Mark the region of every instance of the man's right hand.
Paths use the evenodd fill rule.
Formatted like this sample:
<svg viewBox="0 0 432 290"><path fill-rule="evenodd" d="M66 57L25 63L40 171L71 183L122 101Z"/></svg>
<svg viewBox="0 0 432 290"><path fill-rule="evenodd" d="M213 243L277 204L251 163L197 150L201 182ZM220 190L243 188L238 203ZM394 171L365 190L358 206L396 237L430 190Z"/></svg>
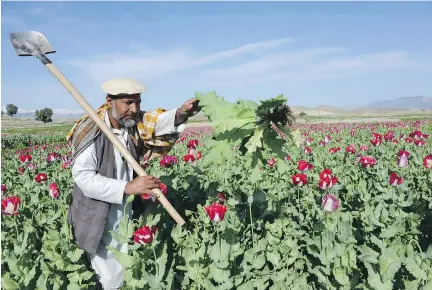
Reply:
<svg viewBox="0 0 432 290"><path fill-rule="evenodd" d="M139 176L134 179L126 184L125 190L125 194L130 195L138 195L147 194L152 196L156 195L151 191L153 189L160 188L156 178L152 176L146 175L148 176Z"/></svg>

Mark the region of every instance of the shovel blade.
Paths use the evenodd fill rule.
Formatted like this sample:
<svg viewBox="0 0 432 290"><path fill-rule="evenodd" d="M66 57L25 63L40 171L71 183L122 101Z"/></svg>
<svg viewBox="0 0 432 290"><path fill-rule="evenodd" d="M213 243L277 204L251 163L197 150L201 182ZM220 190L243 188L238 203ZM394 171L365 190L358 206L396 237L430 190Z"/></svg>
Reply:
<svg viewBox="0 0 432 290"><path fill-rule="evenodd" d="M44 35L38 32L34 31L28 31L24 32L16 32L10 33L9 38L18 56L35 56L42 52L43 55L51 53L55 53L50 44Z"/></svg>

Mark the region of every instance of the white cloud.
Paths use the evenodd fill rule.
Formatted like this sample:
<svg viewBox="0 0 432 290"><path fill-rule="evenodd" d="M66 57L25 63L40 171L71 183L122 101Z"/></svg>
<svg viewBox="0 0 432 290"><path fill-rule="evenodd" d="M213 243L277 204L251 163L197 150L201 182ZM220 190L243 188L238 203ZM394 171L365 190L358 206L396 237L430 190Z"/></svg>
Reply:
<svg viewBox="0 0 432 290"><path fill-rule="evenodd" d="M277 53L266 55L262 57L248 62L219 69L209 70L204 73L208 78L218 82L225 82L223 81L231 82L235 79L252 79L261 78L265 79L276 72L285 72L307 65L312 61L319 57L345 51L344 49L335 47L336 48L326 48L306 49L290 52Z"/></svg>
<svg viewBox="0 0 432 290"><path fill-rule="evenodd" d="M225 59L234 57L242 54L259 53L263 50L278 47L284 44L293 41L289 38L278 39L269 41L254 43L249 43L236 48L225 51L219 52L206 56L197 59L194 62L195 65L201 65L206 64Z"/></svg>
<svg viewBox="0 0 432 290"><path fill-rule="evenodd" d="M159 77L172 72L186 70L206 66L219 61L232 59L241 55L255 54L268 49L275 48L291 41L288 37L280 39L262 42L246 44L232 49L202 56L198 56L189 51L185 51L169 52L163 53L150 50L146 50L130 55L122 53L91 57L87 59L80 58L69 61L69 64L79 68L90 75L93 79L99 82L118 75L147 79L152 78Z"/></svg>
<svg viewBox="0 0 432 290"><path fill-rule="evenodd" d="M343 57L333 55L338 52L346 52L346 50L339 48L323 48L321 49L306 49L295 52L271 55L260 59L239 65L227 68L207 71L206 75L211 84L221 86L225 86L244 85L275 80L298 81L316 79L343 78L357 76L368 73L384 71L390 71L408 68L414 68L419 69L425 64L411 57L407 52L401 51L391 51L387 52Z"/></svg>
<svg viewBox="0 0 432 290"><path fill-rule="evenodd" d="M134 54L112 54L71 60L67 63L77 67L90 76L95 82L100 83L110 78L118 76L132 77L145 81L150 79L159 78L174 72L185 73L180 76L209 86L229 86L240 85L277 80L302 80L320 78L335 78L355 76L361 74L410 68L419 68L425 64L418 59L413 58L407 51L388 51L375 53L355 55L349 54L349 49L340 47L329 47L307 48L296 50L287 50L283 46L293 40L289 38L283 38L267 41L247 44L234 48L205 55L200 55L188 50L182 50L163 52L146 49ZM277 53L272 49L278 48Z"/></svg>

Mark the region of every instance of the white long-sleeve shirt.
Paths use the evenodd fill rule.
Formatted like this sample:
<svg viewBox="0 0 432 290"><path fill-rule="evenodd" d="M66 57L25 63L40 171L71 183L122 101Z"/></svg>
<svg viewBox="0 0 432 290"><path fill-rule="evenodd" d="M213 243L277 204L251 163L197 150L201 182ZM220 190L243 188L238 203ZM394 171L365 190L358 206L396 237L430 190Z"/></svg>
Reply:
<svg viewBox="0 0 432 290"><path fill-rule="evenodd" d="M117 171L116 179L108 178L96 173L96 168L97 164L95 146L92 144L75 159L72 169L72 175L75 182L82 191L85 196L95 199L111 203L108 219L104 231L101 242L98 248L96 255L89 256L93 268L100 277L100 281L105 288L103 289L117 289L123 285L124 277L124 269L116 260L114 256L106 247L111 246L124 253L127 253L127 244L118 244L109 231L113 231L117 232L121 221L124 215L130 220L132 208L131 203L125 207L127 197L124 192L127 182L132 180L133 176L133 169L127 163L127 161L123 161L120 152L114 147L115 160ZM158 136L184 131L185 125L183 124L177 127L174 124L176 109L162 113L159 117L155 126L155 135ZM127 147L127 138L128 132L124 128L120 129L114 129L111 125L107 113L104 120L125 147Z"/></svg>
<svg viewBox="0 0 432 290"><path fill-rule="evenodd" d="M126 166L122 160L120 152L114 147L114 153L116 158L117 172L117 179L108 178L96 173L96 166L97 162L94 144L92 144L82 152L76 159L72 171L74 181L87 197L103 201L114 204L122 204L125 187L128 181L132 180L133 173L133 169ZM176 109L162 113L159 117L155 126L155 135L159 136L176 132L181 133L184 129L185 125L183 124L177 127L174 124ZM112 128L109 119L108 114L105 114L105 123L112 129L113 133L117 136L121 143L127 147L127 129L116 129Z"/></svg>

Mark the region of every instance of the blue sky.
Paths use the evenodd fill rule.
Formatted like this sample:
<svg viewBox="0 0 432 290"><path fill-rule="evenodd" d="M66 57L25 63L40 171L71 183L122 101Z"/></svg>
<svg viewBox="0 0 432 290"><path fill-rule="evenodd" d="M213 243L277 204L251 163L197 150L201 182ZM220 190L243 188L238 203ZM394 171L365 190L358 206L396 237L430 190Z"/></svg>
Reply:
<svg viewBox="0 0 432 290"><path fill-rule="evenodd" d="M179 106L197 91L205 92L214 90L228 100L245 99L257 100L269 98L284 93L290 105L317 106L321 105L344 106L362 105L372 101L409 96L432 96L432 3L428 2L346 2L316 3L272 2L199 2L2 2L2 40L1 44L2 78L2 105L13 103L24 109L35 109L47 106L56 109L81 109L76 102L38 60L30 57L17 57L8 38L10 31L38 30L47 37L57 53L49 56L95 108L106 100L100 85L106 80L115 77L132 77L144 83L149 89L142 96L142 109L161 107L169 109Z"/></svg>

